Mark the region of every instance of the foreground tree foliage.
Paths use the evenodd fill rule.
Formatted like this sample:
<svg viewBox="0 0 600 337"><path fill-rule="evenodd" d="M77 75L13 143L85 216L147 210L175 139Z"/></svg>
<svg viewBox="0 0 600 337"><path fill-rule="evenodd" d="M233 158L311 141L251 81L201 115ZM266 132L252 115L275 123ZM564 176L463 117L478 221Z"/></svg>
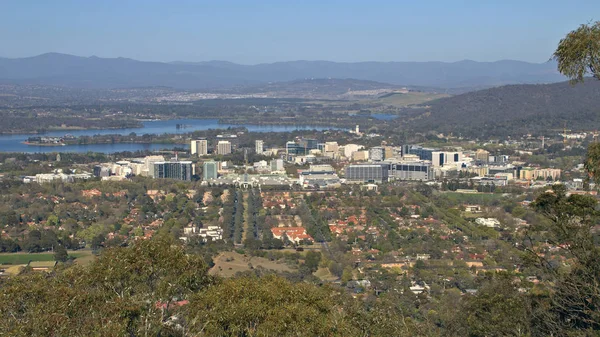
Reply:
<svg viewBox="0 0 600 337"><path fill-rule="evenodd" d="M455 317L450 323L445 335L456 336L529 336L531 332L531 306L529 297L519 293L513 281L513 276L509 274L500 274L496 277L492 277L486 285L479 290L477 296L469 296L463 299Z"/></svg>
<svg viewBox="0 0 600 337"><path fill-rule="evenodd" d="M536 327L540 330L541 334L556 335L567 335L576 331L597 334L600 329L600 250L596 242L597 238L592 229L598 224L598 215L597 202L593 197L578 195L567 196L565 186L557 185L538 197L533 206L539 212L545 215L550 221L550 226L537 230L543 230L545 241L562 249L569 262L566 268L557 268L555 264L542 258L537 261L552 286L548 297L539 301L538 305L545 309L538 311L534 318Z"/></svg>
<svg viewBox="0 0 600 337"><path fill-rule="evenodd" d="M213 279L207 274L207 266L200 257L187 255L181 246L174 245L174 241L164 238L138 242L128 248L115 248L107 250L88 267L73 266L60 269L50 274L30 272L7 280L2 285L2 296L0 300L0 334L10 336L139 336L174 335L176 324L170 324L169 318L177 308L169 305L171 301L185 298L213 283Z"/></svg>
<svg viewBox="0 0 600 337"><path fill-rule="evenodd" d="M192 300L188 308L191 330L201 332L208 336L327 336L361 336L360 324L353 324L358 312L354 306L344 306L336 299L343 294L324 288L319 288L306 283L293 284L284 279L272 275L261 278L247 278L226 280L221 284L197 295Z"/></svg>
<svg viewBox="0 0 600 337"><path fill-rule="evenodd" d="M136 242L131 247L106 249L90 266L62 267L51 273L29 272L4 280L0 300L0 335L15 336L327 336L383 336L420 335L415 324L409 324L386 312L385 307L375 307L369 310L340 290L303 283L296 284L278 276L254 277L225 280L216 279L208 275L207 266L200 256L186 254L182 246L165 236Z"/></svg>
<svg viewBox="0 0 600 337"><path fill-rule="evenodd" d="M600 79L600 21L593 24L586 24L582 25L577 29L571 32L564 38L560 42L554 54L554 58L558 61L558 68L560 72L570 78L572 82L578 82L583 81L585 75L591 75Z"/></svg>

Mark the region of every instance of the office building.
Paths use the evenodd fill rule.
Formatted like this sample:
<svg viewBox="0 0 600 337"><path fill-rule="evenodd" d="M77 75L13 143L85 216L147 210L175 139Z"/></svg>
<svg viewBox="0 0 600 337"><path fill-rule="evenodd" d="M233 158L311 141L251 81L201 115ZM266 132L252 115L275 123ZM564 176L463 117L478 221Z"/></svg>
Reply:
<svg viewBox="0 0 600 337"><path fill-rule="evenodd" d="M369 151L363 150L359 151L356 151L352 153L352 158L351 156L352 161L365 161L369 159Z"/></svg>
<svg viewBox="0 0 600 337"><path fill-rule="evenodd" d="M390 146L385 146L383 147L384 151L384 159L387 160L396 157L396 149Z"/></svg>
<svg viewBox="0 0 600 337"><path fill-rule="evenodd" d="M208 161L203 163L203 180L217 179L218 175L218 165L216 162L212 161Z"/></svg>
<svg viewBox="0 0 600 337"><path fill-rule="evenodd" d="M539 179L546 180L550 179L556 181L560 180L561 174L562 173L561 169L553 169L549 168L539 169L527 167L519 167L514 169L514 177L524 180L537 180Z"/></svg>
<svg viewBox="0 0 600 337"><path fill-rule="evenodd" d="M339 146L337 142L328 142L324 143L324 152L335 152L335 153L339 152Z"/></svg>
<svg viewBox="0 0 600 337"><path fill-rule="evenodd" d="M165 158L161 155L153 155L151 156L146 156L144 159L144 168L142 171L142 175L147 176L153 176L154 163L159 162L164 162Z"/></svg>
<svg viewBox="0 0 600 337"><path fill-rule="evenodd" d="M231 154L232 152L232 147L231 142L227 141L219 141L217 145L217 153L220 155L224 155Z"/></svg>
<svg viewBox="0 0 600 337"><path fill-rule="evenodd" d="M299 142L291 141L286 142L286 153L289 157L289 155L305 155L309 154L311 150L315 150L318 149L318 144L316 139L309 139L303 138L298 141Z"/></svg>
<svg viewBox="0 0 600 337"><path fill-rule="evenodd" d="M305 148L306 153L307 153L311 150L319 148L318 147L318 143L316 139L302 138L301 140L300 138L299 144L300 146Z"/></svg>
<svg viewBox="0 0 600 337"><path fill-rule="evenodd" d="M475 153L475 160L487 163L489 162L489 158L490 156L489 152L483 149L478 149Z"/></svg>
<svg viewBox="0 0 600 337"><path fill-rule="evenodd" d="M418 156L420 160L428 160L432 161L433 153L436 149L429 148L425 148L420 146L412 145L404 145L402 148L402 154L403 156L407 154L413 154Z"/></svg>
<svg viewBox="0 0 600 337"><path fill-rule="evenodd" d="M284 161L281 159L275 159L270 162L270 167L272 172L277 171L284 171Z"/></svg>
<svg viewBox="0 0 600 337"><path fill-rule="evenodd" d="M331 165L311 165L308 170L304 170L299 172L299 179L298 181L301 186L306 187L312 186L317 188L330 186L334 185L338 185L340 183L340 179Z"/></svg>
<svg viewBox="0 0 600 337"><path fill-rule="evenodd" d="M357 151L358 151L363 148L364 148L364 146L355 144L347 144L343 146L343 155L347 158L352 158L352 154ZM341 147L340 150L341 151L342 151Z"/></svg>
<svg viewBox="0 0 600 337"><path fill-rule="evenodd" d="M420 161L402 161L400 162L393 162L389 163L389 178L396 180L404 180L427 181L434 179L434 173L430 162Z"/></svg>
<svg viewBox="0 0 600 337"><path fill-rule="evenodd" d="M111 175L112 173L111 167L110 167L103 165L95 165L93 171L93 175L96 177L107 177Z"/></svg>
<svg viewBox="0 0 600 337"><path fill-rule="evenodd" d="M485 166L470 166L462 168L460 169L463 171L465 171L471 174L476 174L476 175L481 177L485 176L489 174L489 168L486 164Z"/></svg>
<svg viewBox="0 0 600 337"><path fill-rule="evenodd" d="M208 154L208 141L205 139L200 139L198 140L192 140L191 143L191 155L194 155L203 156Z"/></svg>
<svg viewBox="0 0 600 337"><path fill-rule="evenodd" d="M434 151L432 154L432 163L434 167L444 167L445 165L449 165L456 164L462 161L462 152L449 152Z"/></svg>
<svg viewBox="0 0 600 337"><path fill-rule="evenodd" d="M193 173L193 165L191 161L166 161L162 162L155 162L153 165L152 178L165 178L181 180L187 181L191 181Z"/></svg>
<svg viewBox="0 0 600 337"><path fill-rule="evenodd" d="M357 164L353 165L348 165L345 170L345 178L347 182L361 182L376 183L380 183L388 181L389 174L388 165L384 164Z"/></svg>
<svg viewBox="0 0 600 337"><path fill-rule="evenodd" d="M255 152L258 154L262 154L264 151L264 144L263 140L256 140L255 143Z"/></svg>
<svg viewBox="0 0 600 337"><path fill-rule="evenodd" d="M499 155L491 156L491 154L488 158L490 163L505 163L509 161L509 156L507 155Z"/></svg>
<svg viewBox="0 0 600 337"><path fill-rule="evenodd" d="M145 167L145 165L143 161L143 159L132 159L131 163L129 165L130 169L131 167L132 173L133 175L138 176L142 175Z"/></svg>
<svg viewBox="0 0 600 337"><path fill-rule="evenodd" d="M385 151L383 147L371 147L373 148L369 149L369 160L374 161L383 161L385 156Z"/></svg>
<svg viewBox="0 0 600 337"><path fill-rule="evenodd" d="M290 141L286 142L286 155L293 155L304 154L304 150L300 145L293 141Z"/></svg>

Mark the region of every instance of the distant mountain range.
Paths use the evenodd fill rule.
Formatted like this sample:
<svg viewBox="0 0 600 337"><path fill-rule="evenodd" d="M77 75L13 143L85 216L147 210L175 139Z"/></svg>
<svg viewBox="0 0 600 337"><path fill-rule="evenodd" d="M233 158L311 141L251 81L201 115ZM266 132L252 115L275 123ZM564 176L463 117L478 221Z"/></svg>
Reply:
<svg viewBox="0 0 600 337"><path fill-rule="evenodd" d="M592 78L574 86L568 82L540 85L510 85L472 92L429 102L420 109L407 109L402 119L409 129L423 132L433 130L447 134L478 136L483 137L494 136L521 135L529 133L540 134L556 134L565 127L575 130L586 130L591 131L600 127L600 81Z"/></svg>
<svg viewBox="0 0 600 337"><path fill-rule="evenodd" d="M179 89L195 89L218 88L253 85L310 78L349 78L389 83L394 85L432 87L446 89L468 88L473 89L517 83L550 83L566 79L557 72L555 63L551 62L539 64L508 60L493 62L460 61L451 63L437 62L367 62L345 63L322 61L295 61L253 65L243 65L220 61L200 62L196 63L180 62L165 63L140 61L124 58L113 58L85 57L54 53L48 53L38 56L14 59L0 58L0 81L21 84L57 85L84 88L119 88L161 86L171 87Z"/></svg>

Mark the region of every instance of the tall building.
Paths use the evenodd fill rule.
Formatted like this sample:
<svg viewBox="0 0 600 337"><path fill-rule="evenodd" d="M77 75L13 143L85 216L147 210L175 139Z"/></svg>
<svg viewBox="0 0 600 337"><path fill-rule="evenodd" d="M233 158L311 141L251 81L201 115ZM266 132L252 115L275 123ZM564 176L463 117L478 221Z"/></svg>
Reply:
<svg viewBox="0 0 600 337"><path fill-rule="evenodd" d="M191 181L192 176L193 172L193 165L191 161L165 161L161 162L155 162L153 165L153 178L167 178L187 181Z"/></svg>
<svg viewBox="0 0 600 337"><path fill-rule="evenodd" d="M263 140L256 140L255 143L255 152L258 154L262 154L264 151L264 144Z"/></svg>
<svg viewBox="0 0 600 337"><path fill-rule="evenodd" d="M345 177L348 182L361 182L380 183L388 181L389 172L387 164L358 164L354 165L348 165L345 169Z"/></svg>
<svg viewBox="0 0 600 337"><path fill-rule="evenodd" d="M208 161L203 163L203 180L216 179L217 179L218 175L218 164L214 161Z"/></svg>
<svg viewBox="0 0 600 337"><path fill-rule="evenodd" d="M448 152L434 151L436 152L432 152L432 163L434 167L442 167L445 165L458 163L458 162L462 161L462 152Z"/></svg>
<svg viewBox="0 0 600 337"><path fill-rule="evenodd" d="M231 142L227 141L219 141L217 145L217 153L220 155L224 155L231 154L232 152L232 147Z"/></svg>
<svg viewBox="0 0 600 337"><path fill-rule="evenodd" d="M201 139L197 140L192 140L191 143L191 155L197 154L199 156L203 156L208 154L208 141L205 139Z"/></svg>

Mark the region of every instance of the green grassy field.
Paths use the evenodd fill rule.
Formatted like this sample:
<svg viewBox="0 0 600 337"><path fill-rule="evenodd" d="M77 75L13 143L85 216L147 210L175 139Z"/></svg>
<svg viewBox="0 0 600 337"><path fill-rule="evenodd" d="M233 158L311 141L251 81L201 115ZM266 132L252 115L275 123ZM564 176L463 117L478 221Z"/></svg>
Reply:
<svg viewBox="0 0 600 337"><path fill-rule="evenodd" d="M9 265L23 265L28 263L31 261L54 261L54 253L2 253L0 256L0 264ZM82 251L80 252L69 252L69 256L72 256L76 259L80 258L84 258L91 255L91 252Z"/></svg>

